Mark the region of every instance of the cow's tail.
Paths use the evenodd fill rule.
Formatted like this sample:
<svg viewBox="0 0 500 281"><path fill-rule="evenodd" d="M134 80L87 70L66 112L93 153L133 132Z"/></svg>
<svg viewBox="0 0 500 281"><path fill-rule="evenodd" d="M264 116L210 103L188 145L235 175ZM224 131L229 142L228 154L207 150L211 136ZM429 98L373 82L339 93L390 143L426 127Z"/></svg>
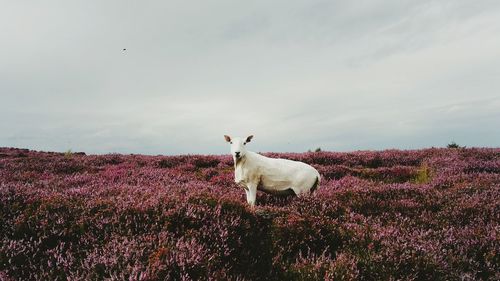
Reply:
<svg viewBox="0 0 500 281"><path fill-rule="evenodd" d="M320 180L319 176L317 176L316 179L315 183L313 185L310 189L310 193L312 193L318 188Z"/></svg>

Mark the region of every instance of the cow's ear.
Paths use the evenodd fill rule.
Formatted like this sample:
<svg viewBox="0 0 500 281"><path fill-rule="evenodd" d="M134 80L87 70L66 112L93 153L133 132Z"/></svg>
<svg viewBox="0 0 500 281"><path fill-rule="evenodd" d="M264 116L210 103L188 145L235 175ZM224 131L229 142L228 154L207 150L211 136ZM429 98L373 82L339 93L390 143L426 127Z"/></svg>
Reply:
<svg viewBox="0 0 500 281"><path fill-rule="evenodd" d="M249 135L251 136L248 136L245 142L247 143L251 141L253 137L253 135Z"/></svg>
<svg viewBox="0 0 500 281"><path fill-rule="evenodd" d="M224 135L224 137L226 141L227 142L231 142L231 137L227 135Z"/></svg>

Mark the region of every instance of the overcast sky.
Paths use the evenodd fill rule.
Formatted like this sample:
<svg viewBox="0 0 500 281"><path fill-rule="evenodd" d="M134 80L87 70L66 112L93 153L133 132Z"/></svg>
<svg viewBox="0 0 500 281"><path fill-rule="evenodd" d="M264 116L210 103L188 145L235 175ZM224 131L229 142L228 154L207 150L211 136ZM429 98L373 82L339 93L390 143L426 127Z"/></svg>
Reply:
<svg viewBox="0 0 500 281"><path fill-rule="evenodd" d="M90 153L182 154L186 153L219 154L229 152L222 135L256 135L249 149L257 151L303 151L320 147L324 150L342 151L396 148L405 149L447 145L452 141L469 146L500 147L500 0L458 0L428 1L424 0L292 1L123 1L20 1L0 0L0 145L52 151L83 151Z"/></svg>

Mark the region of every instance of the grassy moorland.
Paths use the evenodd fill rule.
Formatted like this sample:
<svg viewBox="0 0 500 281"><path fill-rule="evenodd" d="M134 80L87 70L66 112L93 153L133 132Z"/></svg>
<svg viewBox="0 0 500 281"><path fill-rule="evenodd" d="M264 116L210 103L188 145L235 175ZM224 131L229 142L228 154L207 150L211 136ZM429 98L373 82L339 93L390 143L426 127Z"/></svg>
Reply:
<svg viewBox="0 0 500 281"><path fill-rule="evenodd" d="M279 198L259 193L255 211L247 206L243 191L234 185L231 156L168 156L114 155L93 156L71 153L48 153L0 147L0 280L9 280L247 280L500 280L500 149L431 149L408 151L355 152L351 153L317 152L298 154L267 154L306 162L317 168L323 177L320 188L312 196Z"/></svg>

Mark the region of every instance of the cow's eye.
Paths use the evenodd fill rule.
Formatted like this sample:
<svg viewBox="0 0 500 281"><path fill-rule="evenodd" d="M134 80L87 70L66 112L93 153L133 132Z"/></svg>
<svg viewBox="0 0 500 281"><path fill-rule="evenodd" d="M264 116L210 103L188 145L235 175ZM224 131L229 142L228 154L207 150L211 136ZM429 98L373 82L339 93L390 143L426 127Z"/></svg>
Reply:
<svg viewBox="0 0 500 281"><path fill-rule="evenodd" d="M229 143L232 144L232 142Z"/></svg>
<svg viewBox="0 0 500 281"><path fill-rule="evenodd" d="M245 142L242 144L246 145L246 142Z"/></svg>

